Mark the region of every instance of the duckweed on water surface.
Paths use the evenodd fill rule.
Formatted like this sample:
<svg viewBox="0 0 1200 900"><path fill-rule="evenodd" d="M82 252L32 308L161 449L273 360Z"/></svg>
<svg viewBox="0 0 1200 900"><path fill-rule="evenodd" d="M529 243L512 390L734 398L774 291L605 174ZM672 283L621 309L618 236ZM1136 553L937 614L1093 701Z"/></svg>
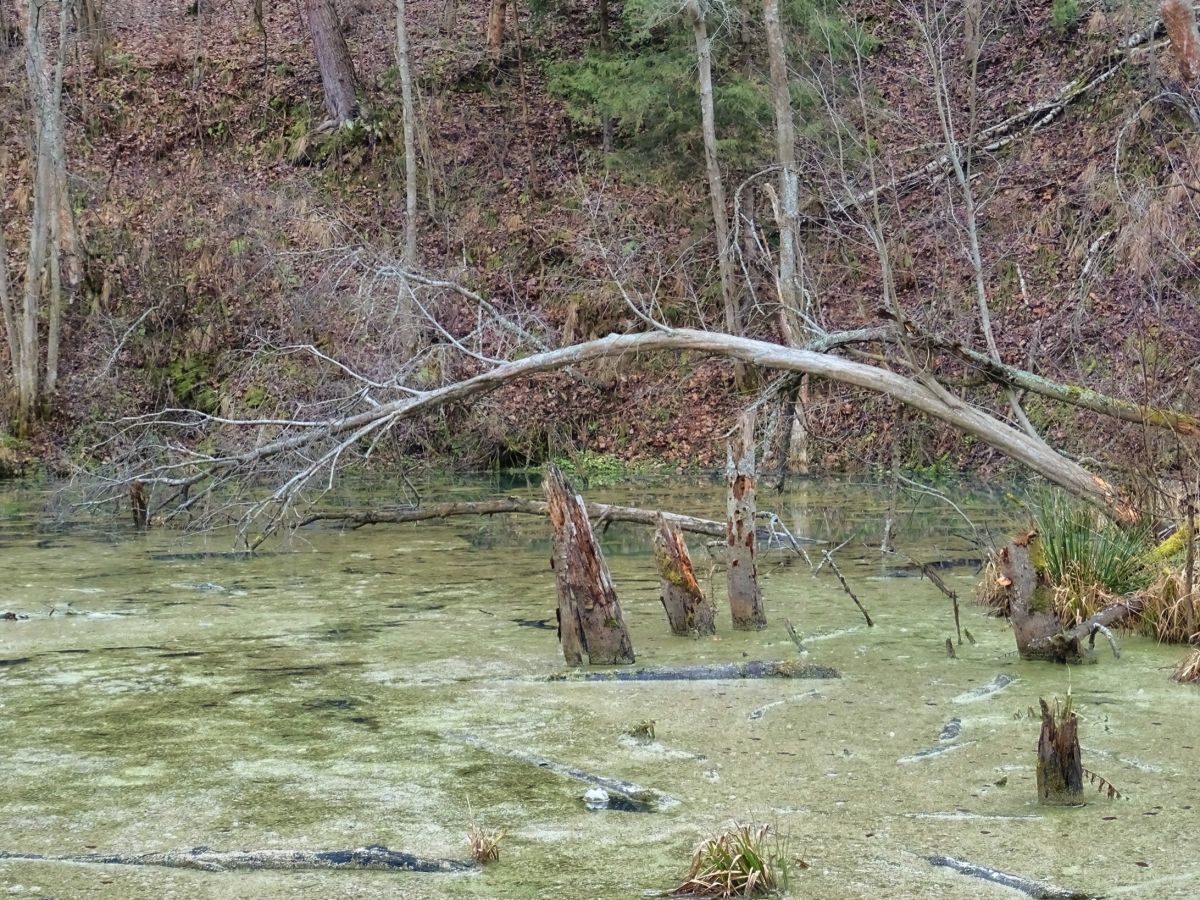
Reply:
<svg viewBox="0 0 1200 900"><path fill-rule="evenodd" d="M954 625L945 599L921 578L903 578L860 541L839 551L838 562L877 624L869 630L829 573L813 578L803 560L774 558L763 567L769 629L755 633L731 632L717 572L718 635L710 640L672 638L662 615L648 533L615 524L604 539L621 550L609 559L641 666L798 659L782 621L795 623L817 663L839 669L842 679L824 681L546 682L563 664L552 631L517 624L553 618L554 591L542 523L467 520L355 531L308 529L273 555L250 559L196 555L225 548L219 539L74 531L37 533L38 493L15 491L0 499L27 513L0 529L7 579L3 606L30 618L0 622L0 661L27 660L0 666L0 851L43 854L140 853L191 848L336 850L380 844L428 857L466 858L469 812L508 830L499 862L463 875L366 872L221 872L0 860L0 889L65 898L545 898L620 900L681 883L693 846L731 820L773 823L812 867L792 875L789 897L1006 897L1004 890L928 864L926 856L944 854L1086 892L1147 898L1192 896L1200 864L1181 851L1200 828L1192 765L1200 737L1195 688L1168 681L1180 651L1129 637L1122 656L1079 671L1017 660L1006 624L966 605L962 615L978 642L944 655ZM1082 809L1041 810L1033 787L1037 723L1024 714L1040 697L1065 693L1069 681L1079 716L1085 766L1120 786L1124 800L1091 795ZM785 521L799 533L841 541L858 529L873 534L888 503L887 492L831 482L802 484L779 502ZM587 811L581 798L586 785L446 737L454 733L646 786L681 800L660 812ZM725 507L718 487L646 484L597 493L594 500L656 505L715 517ZM954 514L922 505L898 540L917 559L962 558ZM1011 525L985 495L959 504L998 534ZM977 575L965 564L943 575L965 597ZM954 703L999 675L1016 679L1002 691ZM654 740L642 743L624 736L632 723L654 720ZM428 488L437 500L482 488ZM693 550L706 589L704 550ZM76 615L45 615L68 604Z"/></svg>

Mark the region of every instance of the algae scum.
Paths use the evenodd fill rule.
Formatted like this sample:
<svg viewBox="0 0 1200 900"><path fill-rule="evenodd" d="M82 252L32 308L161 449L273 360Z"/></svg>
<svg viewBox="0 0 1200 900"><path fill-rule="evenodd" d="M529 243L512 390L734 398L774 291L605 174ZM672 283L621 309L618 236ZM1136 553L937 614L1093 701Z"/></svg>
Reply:
<svg viewBox="0 0 1200 900"><path fill-rule="evenodd" d="M671 637L660 605L647 530L613 525L603 540L641 666L799 659L782 623L795 623L815 663L839 669L841 679L675 682L546 681L564 668L555 638L547 524L533 517L469 519L353 531L307 529L269 554L248 558L226 554L228 539L44 525L45 496L32 490L2 493L0 609L30 616L0 624L0 852L49 856L257 851L322 853L381 845L425 858L467 858L466 823L508 829L498 864L464 873L337 870L214 871L0 858L0 887L14 895L63 898L340 897L632 898L671 888L683 876L692 845L730 819L764 821L789 834L791 852L811 867L793 867L790 896L834 898L1016 896L1011 890L929 864L941 854L1099 896L1195 897L1200 871L1190 843L1200 827L1194 766L1200 733L1196 690L1167 681L1182 651L1126 636L1122 657L1075 670L1017 661L1008 627L964 600L963 622L977 640L945 654L954 623L947 599L898 561L873 551L888 500L884 490L832 482L803 484L773 502L796 532L837 543L857 534L837 560L876 623L870 630L827 568L814 578L804 560L772 556L763 567L769 629L759 633L730 632L720 569L711 574L701 542L691 543L701 581L719 601L719 635L699 641ZM1118 786L1122 800L1092 794L1083 809L1039 809L1034 788L1037 698L1064 694L1070 685L1080 717L1084 765ZM970 557L957 513L920 495L902 499L900 548L923 560ZM586 809L587 784L522 759L521 754L643 786L676 801L644 812ZM589 491L588 498L720 516L724 499L716 485L653 485ZM986 496L954 492L976 522L1002 535L1015 515ZM502 487L480 484L428 490L430 500L478 497ZM968 561L941 574L965 598L978 575Z"/></svg>

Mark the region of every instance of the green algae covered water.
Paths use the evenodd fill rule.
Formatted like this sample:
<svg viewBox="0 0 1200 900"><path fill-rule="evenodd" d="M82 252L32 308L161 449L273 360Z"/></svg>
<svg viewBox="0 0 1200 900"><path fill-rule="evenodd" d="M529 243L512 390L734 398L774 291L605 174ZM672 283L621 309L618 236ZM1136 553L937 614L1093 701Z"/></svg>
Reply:
<svg viewBox="0 0 1200 900"><path fill-rule="evenodd" d="M116 523L67 528L49 521L45 492L0 488L0 610L29 616L0 622L0 852L25 854L151 853L204 846L219 850L336 850L379 844L429 857L466 858L466 822L507 829L499 863L467 874L319 871L207 872L153 867L0 859L0 888L13 896L69 898L627 898L653 895L677 885L694 843L731 819L769 822L789 836L793 866L789 897L1006 897L1011 891L927 863L938 853L1099 896L1194 897L1200 890L1200 863L1191 847L1200 825L1196 769L1200 722L1197 690L1167 680L1182 651L1126 636L1119 661L1104 648L1097 665L1073 669L1017 661L1009 629L966 600L978 576L969 560L941 574L963 597L963 623L976 639L946 656L954 626L948 600L898 560L875 552L888 493L868 485L811 481L771 501L795 532L840 544L839 565L876 622L870 629L827 567L815 576L803 559L770 556L762 571L770 628L755 634L730 632L721 572L693 542L699 575L718 600L720 634L700 641L670 637L659 602L646 530L614 524L603 540L641 665L799 658L782 625L790 619L806 641L809 661L839 668L841 680L620 683L547 683L563 666L552 627L555 604L547 525L534 517L456 520L351 531L309 528L252 559L228 555L229 538L132 533ZM1119 788L1120 800L1092 793L1082 809L1040 809L1033 789L1037 702L1070 689L1081 718L1084 765ZM464 734L493 749L529 753L666 792L680 803L656 813L588 812L581 798L588 786L461 739ZM963 540L966 522L946 504L902 494L897 544L913 558L960 559L977 555ZM589 490L590 498L720 517L724 497L713 483L647 483ZM954 499L977 525L1001 536L1020 520L1013 508L991 495L955 489ZM427 502L500 492L536 494L536 485L478 483L427 487ZM623 732L654 719L655 741L638 744Z"/></svg>

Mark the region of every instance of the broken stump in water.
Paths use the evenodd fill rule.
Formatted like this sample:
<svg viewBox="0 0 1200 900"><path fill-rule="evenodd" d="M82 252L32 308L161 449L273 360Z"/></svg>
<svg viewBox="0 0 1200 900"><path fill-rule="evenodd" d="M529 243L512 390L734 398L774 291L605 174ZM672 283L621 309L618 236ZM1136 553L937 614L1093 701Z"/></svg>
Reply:
<svg viewBox="0 0 1200 900"><path fill-rule="evenodd" d="M727 582L733 629L738 630L761 630L767 626L756 568L756 527L754 421L753 413L743 412L733 444L727 447L727 466L726 473L728 490L727 513Z"/></svg>
<svg viewBox="0 0 1200 900"><path fill-rule="evenodd" d="M1037 785L1040 802L1047 804L1068 805L1083 805L1083 774L1078 733L1078 720L1072 708L1070 695L1061 706L1056 699L1053 708L1040 698L1042 720L1038 746Z"/></svg>
<svg viewBox="0 0 1200 900"><path fill-rule="evenodd" d="M557 583L559 635L565 659L569 665L582 665L585 660L591 664L632 664L636 659L607 565L592 529L582 497L571 490L560 469L550 466L543 482L553 534L554 551L551 562Z"/></svg>
<svg viewBox="0 0 1200 900"><path fill-rule="evenodd" d="M653 543L656 562L660 578L661 601L665 610L672 632L677 635L695 635L702 636L715 634L715 611L713 605L704 595L698 583L681 531L671 527L660 515Z"/></svg>
<svg viewBox="0 0 1200 900"><path fill-rule="evenodd" d="M1020 658L1074 664L1095 660L1085 653L1094 643L1096 633L1102 633L1111 640L1115 654L1117 649L1106 626L1140 611L1142 604L1137 598L1119 602L1100 611L1083 622L1066 629L1054 610L1049 588L1040 577L1031 551L1039 537L1034 532L1015 539L999 551L996 557L997 583L1002 590L998 597L1000 607L1007 608ZM1090 639L1087 649L1083 646L1084 638Z"/></svg>

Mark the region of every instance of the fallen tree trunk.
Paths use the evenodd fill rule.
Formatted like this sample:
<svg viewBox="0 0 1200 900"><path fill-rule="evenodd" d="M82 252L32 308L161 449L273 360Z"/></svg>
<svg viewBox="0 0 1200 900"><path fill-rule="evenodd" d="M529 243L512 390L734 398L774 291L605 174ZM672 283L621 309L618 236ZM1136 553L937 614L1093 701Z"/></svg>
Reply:
<svg viewBox="0 0 1200 900"><path fill-rule="evenodd" d="M1139 516L1119 489L1038 441L945 390L879 366L848 360L828 353L793 348L743 337L685 329L663 329L640 334L616 335L507 362L461 382L403 397L339 419L275 424L291 428L290 434L245 452L220 455L203 464L190 460L132 473L127 478L181 488L209 481L203 492L192 493L188 502L193 508L203 495L232 475L246 471L267 458L307 449L298 470L264 500L255 502L247 515L277 510L263 525L269 529L292 504L297 493L313 478L335 464L354 445L386 427L437 408L488 393L519 379L604 358L655 351L688 352L719 355L769 369L806 373L889 396L981 440L1074 495L1101 508L1118 521L1132 522ZM135 420L149 425L161 420L194 426L207 422L261 428L263 421L224 420L192 411L168 410ZM312 451L313 444L331 442L325 451ZM177 475L185 467L194 474Z"/></svg>
<svg viewBox="0 0 1200 900"><path fill-rule="evenodd" d="M1037 539L1035 534L1012 541L997 554L998 582L1002 586L1019 655L1024 659L1076 664L1086 660L1081 642L1087 637L1093 645L1096 632L1106 633L1108 626L1141 611L1145 604L1135 598L1105 608L1083 622L1066 629L1053 609L1046 586L1040 583L1030 552L1029 543ZM1120 654L1114 643L1114 653Z"/></svg>
<svg viewBox="0 0 1200 900"><path fill-rule="evenodd" d="M983 866L969 863L947 856L935 855L926 858L932 865L949 868L959 873L1020 891L1038 900L1089 900L1094 894L1049 886L1035 881Z"/></svg>
<svg viewBox="0 0 1200 900"><path fill-rule="evenodd" d="M660 597L673 634L681 636L705 636L715 634L715 611L711 602L704 595L697 581L692 563L680 531L669 526L661 515L654 539L654 555L660 578Z"/></svg>
<svg viewBox="0 0 1200 900"><path fill-rule="evenodd" d="M465 871L475 868L472 862L447 859L428 859L376 845L342 851L296 851L274 850L242 851L217 851L204 847L180 851L170 851L139 854L101 854L55 855L25 854L0 851L0 859L24 861L42 861L196 869L206 871L286 869L291 870L324 869L363 869L420 872L450 872Z"/></svg>
<svg viewBox="0 0 1200 900"><path fill-rule="evenodd" d="M645 668L632 670L565 672L549 676L548 681L699 681L714 680L780 678L795 679L800 678L833 679L842 677L838 671L829 667L792 661L766 661L757 660L739 663L725 663Z"/></svg>
<svg viewBox="0 0 1200 900"><path fill-rule="evenodd" d="M557 583L559 637L566 663L577 667L585 662L606 665L631 664L635 661L633 648L607 565L593 532L581 497L571 490L560 470L551 465L543 481L554 538L554 552L551 563Z"/></svg>

